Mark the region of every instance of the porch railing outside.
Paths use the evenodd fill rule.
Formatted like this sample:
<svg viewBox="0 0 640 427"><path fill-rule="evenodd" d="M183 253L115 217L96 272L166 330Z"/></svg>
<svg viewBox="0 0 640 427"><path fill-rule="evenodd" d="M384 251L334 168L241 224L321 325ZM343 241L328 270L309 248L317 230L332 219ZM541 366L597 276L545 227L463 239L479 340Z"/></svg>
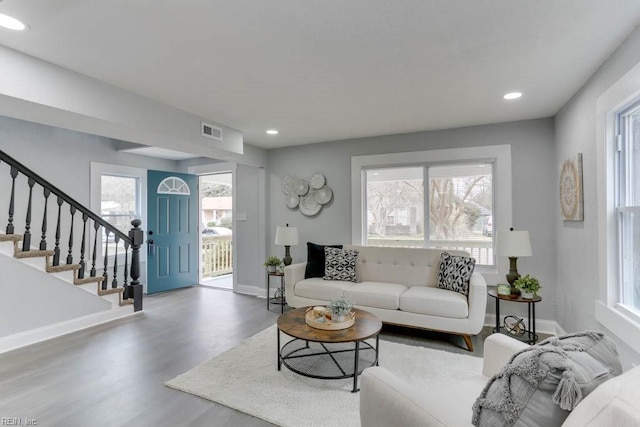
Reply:
<svg viewBox="0 0 640 427"><path fill-rule="evenodd" d="M475 258L478 265L494 265L493 241L489 240L430 240L430 247L433 248L448 250L459 250L468 252L471 256ZM419 248L424 247L424 240L420 239L385 239L367 238L367 245L373 246L396 247L404 247Z"/></svg>
<svg viewBox="0 0 640 427"><path fill-rule="evenodd" d="M202 236L202 271L203 277L213 277L232 273L233 269L232 256L232 235L213 235L211 236Z"/></svg>

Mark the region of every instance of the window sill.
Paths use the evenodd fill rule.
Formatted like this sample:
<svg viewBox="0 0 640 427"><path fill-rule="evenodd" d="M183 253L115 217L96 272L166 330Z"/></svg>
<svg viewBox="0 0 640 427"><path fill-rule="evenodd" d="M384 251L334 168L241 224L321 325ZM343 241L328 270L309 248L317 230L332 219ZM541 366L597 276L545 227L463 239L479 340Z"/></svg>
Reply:
<svg viewBox="0 0 640 427"><path fill-rule="evenodd" d="M614 307L610 307L600 301L596 301L595 306L595 314L596 320L613 333L636 352L640 353L640 324L625 315Z"/></svg>

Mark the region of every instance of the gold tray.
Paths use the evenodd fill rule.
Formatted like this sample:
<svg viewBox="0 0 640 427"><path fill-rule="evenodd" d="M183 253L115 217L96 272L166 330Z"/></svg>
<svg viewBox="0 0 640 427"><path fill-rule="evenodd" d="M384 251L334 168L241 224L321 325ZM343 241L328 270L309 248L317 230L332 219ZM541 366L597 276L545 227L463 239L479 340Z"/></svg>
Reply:
<svg viewBox="0 0 640 427"><path fill-rule="evenodd" d="M345 321L341 322L334 322L325 319L325 322L317 322L315 319L313 310L309 310L306 314L305 318L308 325L312 327L317 329L328 330L337 330L346 329L354 325L355 321L355 314L356 313L352 312L345 316Z"/></svg>

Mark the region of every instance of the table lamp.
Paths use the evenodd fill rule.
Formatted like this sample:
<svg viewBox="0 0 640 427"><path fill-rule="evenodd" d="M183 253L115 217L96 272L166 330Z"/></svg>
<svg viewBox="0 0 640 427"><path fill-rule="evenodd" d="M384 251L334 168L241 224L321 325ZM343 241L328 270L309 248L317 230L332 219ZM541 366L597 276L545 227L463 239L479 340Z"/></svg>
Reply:
<svg viewBox="0 0 640 427"><path fill-rule="evenodd" d="M297 245L299 241L298 234L298 230L296 226L289 227L289 223L284 226L277 226L275 241L275 245L280 245L285 247L285 255L283 259L284 266L289 266L292 262L292 258L290 254L290 245Z"/></svg>
<svg viewBox="0 0 640 427"><path fill-rule="evenodd" d="M513 284L520 276L517 270L517 257L532 256L530 240L528 231L520 230L515 232L513 228L511 228L507 232L506 230L498 231L496 244L497 246L497 255L502 256L507 256L510 261L510 267L509 272L506 276L507 281L511 286L512 293L518 293L513 286Z"/></svg>

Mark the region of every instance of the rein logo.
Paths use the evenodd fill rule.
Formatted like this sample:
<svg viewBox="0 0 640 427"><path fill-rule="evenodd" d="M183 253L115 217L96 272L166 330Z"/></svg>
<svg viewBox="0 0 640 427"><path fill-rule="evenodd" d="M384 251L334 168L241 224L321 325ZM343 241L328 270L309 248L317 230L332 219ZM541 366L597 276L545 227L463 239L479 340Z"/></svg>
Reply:
<svg viewBox="0 0 640 427"><path fill-rule="evenodd" d="M0 425L5 426L34 426L38 425L37 421L36 419L15 417L0 417Z"/></svg>

